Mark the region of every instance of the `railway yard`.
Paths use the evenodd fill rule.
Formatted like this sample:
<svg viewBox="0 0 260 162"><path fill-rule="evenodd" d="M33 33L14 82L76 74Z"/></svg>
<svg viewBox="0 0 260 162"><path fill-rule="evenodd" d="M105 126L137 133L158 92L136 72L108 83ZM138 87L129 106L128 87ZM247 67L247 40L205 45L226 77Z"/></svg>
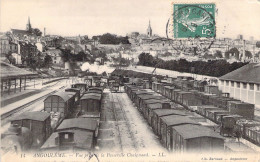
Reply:
<svg viewBox="0 0 260 162"><path fill-rule="evenodd" d="M2 141L1 150L2 154L38 151L42 152L59 151L84 151L98 153L102 152L133 153L157 152L172 153L187 153L191 152L200 153L205 152L216 153L220 152L235 153L250 153L254 154L259 152L260 138L259 132L260 122L255 119L254 110L254 105L230 98L225 94L220 94L214 86L205 84L200 81L194 81L192 78L181 76L174 79L170 78L159 79L155 77L148 80L144 74L144 78L128 77L121 79L117 76L102 78L102 76L86 76L75 78L70 78L57 81L48 86L41 88L39 93L34 95L6 105L1 108L1 127Z"/></svg>

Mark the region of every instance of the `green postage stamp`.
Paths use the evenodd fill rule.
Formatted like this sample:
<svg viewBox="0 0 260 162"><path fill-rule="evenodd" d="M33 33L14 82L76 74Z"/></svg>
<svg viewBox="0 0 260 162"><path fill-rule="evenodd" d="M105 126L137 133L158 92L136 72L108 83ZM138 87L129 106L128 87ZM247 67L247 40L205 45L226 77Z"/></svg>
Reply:
<svg viewBox="0 0 260 162"><path fill-rule="evenodd" d="M206 3L208 4L173 4L173 28L174 38L214 38L216 35L215 13L215 4L211 3Z"/></svg>

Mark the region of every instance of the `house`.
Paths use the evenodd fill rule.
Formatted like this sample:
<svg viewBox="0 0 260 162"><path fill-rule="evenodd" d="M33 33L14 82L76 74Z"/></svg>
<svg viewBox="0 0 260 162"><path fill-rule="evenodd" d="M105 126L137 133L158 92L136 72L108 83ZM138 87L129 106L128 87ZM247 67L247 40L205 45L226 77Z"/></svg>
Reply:
<svg viewBox="0 0 260 162"><path fill-rule="evenodd" d="M47 54L51 56L52 57L52 61L54 65L57 64L55 65L59 65L63 64L62 57L61 56L61 52L62 54L61 50L53 48L54 49L50 49L45 52Z"/></svg>
<svg viewBox="0 0 260 162"><path fill-rule="evenodd" d="M223 76L219 78L220 82L219 83L219 88L222 92L226 93L230 93L230 96L248 103L255 104L256 107L260 107L260 63L250 63L246 65Z"/></svg>
<svg viewBox="0 0 260 162"><path fill-rule="evenodd" d="M26 42L22 41L20 41L19 44L19 49L18 54L21 54L21 59L23 64L26 63L26 62L28 58L37 56L38 52L37 47L36 45L27 41Z"/></svg>

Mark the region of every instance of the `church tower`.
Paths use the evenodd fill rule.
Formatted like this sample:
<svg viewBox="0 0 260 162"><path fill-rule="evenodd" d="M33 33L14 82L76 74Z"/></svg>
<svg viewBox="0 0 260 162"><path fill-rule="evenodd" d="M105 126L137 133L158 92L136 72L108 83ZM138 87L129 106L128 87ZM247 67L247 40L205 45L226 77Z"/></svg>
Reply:
<svg viewBox="0 0 260 162"><path fill-rule="evenodd" d="M152 29L150 23L150 19L149 21L149 25L147 29L147 35L148 37L152 37Z"/></svg>
<svg viewBox="0 0 260 162"><path fill-rule="evenodd" d="M28 17L28 22L26 26L26 30L29 31L32 29L30 22L30 17Z"/></svg>

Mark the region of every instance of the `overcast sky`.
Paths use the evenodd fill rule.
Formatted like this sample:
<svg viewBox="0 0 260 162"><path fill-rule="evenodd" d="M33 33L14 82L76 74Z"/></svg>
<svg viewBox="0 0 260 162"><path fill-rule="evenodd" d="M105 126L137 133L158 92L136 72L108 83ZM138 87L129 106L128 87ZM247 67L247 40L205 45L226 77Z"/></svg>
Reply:
<svg viewBox="0 0 260 162"><path fill-rule="evenodd" d="M1 12L0 19L0 31L7 31L12 28L17 29L25 29L28 18L30 16L32 27L36 27L43 31L44 26L47 30L47 34L54 34L66 36L85 35L91 36L108 32L120 35L125 35L133 31L137 31L141 33L145 33L150 19L153 33L161 36L165 36L165 29L167 21L171 15L172 7L171 3L174 1L166 0L0 0L1 4L0 5ZM255 39L260 40L260 0L217 0L216 2L218 10L217 27L217 37L228 37L235 38L239 34L243 34L246 39L253 35ZM186 0L187 3L192 0Z"/></svg>

